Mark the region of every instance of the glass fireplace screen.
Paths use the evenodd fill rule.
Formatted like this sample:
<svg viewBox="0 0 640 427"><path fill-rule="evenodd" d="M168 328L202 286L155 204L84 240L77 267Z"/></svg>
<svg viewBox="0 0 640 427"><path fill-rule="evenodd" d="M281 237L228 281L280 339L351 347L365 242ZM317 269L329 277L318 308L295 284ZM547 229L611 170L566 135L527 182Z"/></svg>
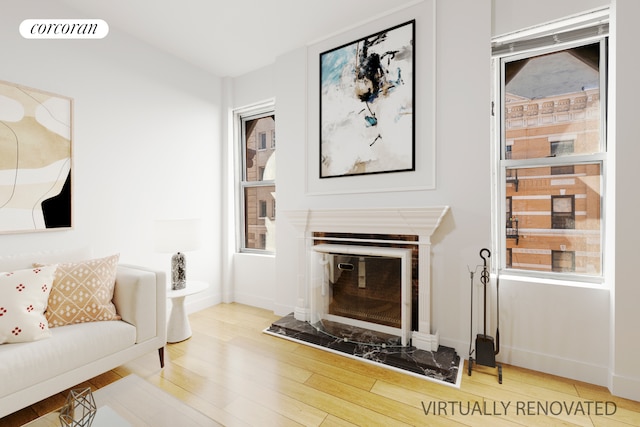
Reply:
<svg viewBox="0 0 640 427"><path fill-rule="evenodd" d="M328 309L329 314L400 328L401 324L401 259L379 256L362 256L332 255L330 271L329 286L330 297Z"/></svg>

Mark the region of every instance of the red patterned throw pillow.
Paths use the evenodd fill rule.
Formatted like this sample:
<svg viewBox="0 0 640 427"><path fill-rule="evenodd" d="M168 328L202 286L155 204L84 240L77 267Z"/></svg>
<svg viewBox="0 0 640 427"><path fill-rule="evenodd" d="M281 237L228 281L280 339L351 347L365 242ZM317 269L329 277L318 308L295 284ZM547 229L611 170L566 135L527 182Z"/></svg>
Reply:
<svg viewBox="0 0 640 427"><path fill-rule="evenodd" d="M56 265L0 273L0 344L26 342L47 338L51 336L46 318L44 314L52 287Z"/></svg>

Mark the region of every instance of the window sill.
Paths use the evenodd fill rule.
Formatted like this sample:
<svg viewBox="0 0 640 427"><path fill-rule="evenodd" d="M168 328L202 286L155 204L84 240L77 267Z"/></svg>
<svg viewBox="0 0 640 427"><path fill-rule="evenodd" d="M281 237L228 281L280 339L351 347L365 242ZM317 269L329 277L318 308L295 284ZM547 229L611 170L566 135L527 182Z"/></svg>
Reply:
<svg viewBox="0 0 640 427"><path fill-rule="evenodd" d="M609 286L605 283L603 278L599 278L595 281L562 280L560 279L536 276L523 275L511 273L503 273L499 276L501 280L507 280L512 282L531 283L556 286L561 286L579 288L596 289L610 291ZM495 275L491 276L495 279Z"/></svg>
<svg viewBox="0 0 640 427"><path fill-rule="evenodd" d="M275 252L261 251L241 251L234 253L237 255L243 256L247 256L266 257L275 258Z"/></svg>

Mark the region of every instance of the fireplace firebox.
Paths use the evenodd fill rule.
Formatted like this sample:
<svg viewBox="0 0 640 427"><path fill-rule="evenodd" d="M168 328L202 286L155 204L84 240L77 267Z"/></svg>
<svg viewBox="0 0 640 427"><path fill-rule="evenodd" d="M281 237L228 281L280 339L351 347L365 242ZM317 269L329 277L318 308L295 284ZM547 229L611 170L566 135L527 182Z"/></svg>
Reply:
<svg viewBox="0 0 640 427"><path fill-rule="evenodd" d="M412 250L403 248L333 244L319 244L313 246L311 305L311 323L321 328L324 320L332 321L399 336L403 345L409 345L411 337L411 318Z"/></svg>

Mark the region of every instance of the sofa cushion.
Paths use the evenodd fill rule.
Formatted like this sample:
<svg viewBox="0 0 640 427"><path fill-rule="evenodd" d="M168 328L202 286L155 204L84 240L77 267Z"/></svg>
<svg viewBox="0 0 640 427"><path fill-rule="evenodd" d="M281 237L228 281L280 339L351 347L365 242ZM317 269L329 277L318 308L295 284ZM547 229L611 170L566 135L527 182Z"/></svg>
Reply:
<svg viewBox="0 0 640 427"><path fill-rule="evenodd" d="M76 324L51 329L52 338L46 340L0 346L0 397L4 396L65 373L119 352L134 345L136 336L135 327L123 321L105 321Z"/></svg>
<svg viewBox="0 0 640 427"><path fill-rule="evenodd" d="M59 263L49 298L47 310L45 314L51 328L72 324L88 322L120 319L112 302L119 254L115 254L107 257L69 263ZM34 266L41 265L35 262Z"/></svg>
<svg viewBox="0 0 640 427"><path fill-rule="evenodd" d="M56 265L37 268L33 268L8 272L0 273L0 344L25 342L38 340L50 337L50 333L47 321L44 314L52 287Z"/></svg>

